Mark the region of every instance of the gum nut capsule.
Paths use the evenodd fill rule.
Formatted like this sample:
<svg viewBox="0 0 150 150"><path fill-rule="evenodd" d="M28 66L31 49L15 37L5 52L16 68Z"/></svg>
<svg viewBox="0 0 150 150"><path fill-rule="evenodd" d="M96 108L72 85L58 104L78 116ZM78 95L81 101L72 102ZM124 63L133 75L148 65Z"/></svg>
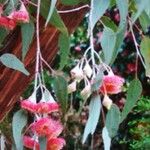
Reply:
<svg viewBox="0 0 150 150"><path fill-rule="evenodd" d="M83 70L83 72L86 74L84 75L88 75L86 76L90 78L92 74L92 70L88 62L86 62L86 64Z"/></svg>
<svg viewBox="0 0 150 150"><path fill-rule="evenodd" d="M109 96L105 94L104 98L102 103L104 107L105 107L109 110L110 109L112 104L112 100L108 97Z"/></svg>
<svg viewBox="0 0 150 150"><path fill-rule="evenodd" d="M89 84L86 86L85 87L81 92L81 96L85 99L87 99L91 94L91 85Z"/></svg>
<svg viewBox="0 0 150 150"><path fill-rule="evenodd" d="M76 80L74 81L70 84L68 86L68 93L71 93L76 91L76 84L77 84Z"/></svg>

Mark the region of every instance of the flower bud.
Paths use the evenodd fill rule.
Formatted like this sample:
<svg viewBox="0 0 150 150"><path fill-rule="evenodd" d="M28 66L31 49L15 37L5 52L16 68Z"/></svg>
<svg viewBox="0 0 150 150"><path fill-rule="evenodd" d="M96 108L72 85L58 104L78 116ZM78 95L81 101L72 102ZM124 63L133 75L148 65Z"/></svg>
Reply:
<svg viewBox="0 0 150 150"><path fill-rule="evenodd" d="M85 99L87 99L91 94L91 87L90 82L89 84L85 86L85 87L81 92L81 96Z"/></svg>
<svg viewBox="0 0 150 150"><path fill-rule="evenodd" d="M102 104L109 110L110 109L112 104L112 100L108 97L109 96L105 94L104 97Z"/></svg>
<svg viewBox="0 0 150 150"><path fill-rule="evenodd" d="M76 80L74 81L70 84L68 86L68 93L72 93L72 92L76 91L76 87L77 81Z"/></svg>
<svg viewBox="0 0 150 150"><path fill-rule="evenodd" d="M88 62L86 62L86 64L83 70L83 72L86 74L84 75L88 75L86 76L90 78L92 74L92 70Z"/></svg>
<svg viewBox="0 0 150 150"><path fill-rule="evenodd" d="M79 68L79 63L78 65L74 67L71 71L71 75L73 79L74 77L78 82L83 79L83 72L81 68Z"/></svg>

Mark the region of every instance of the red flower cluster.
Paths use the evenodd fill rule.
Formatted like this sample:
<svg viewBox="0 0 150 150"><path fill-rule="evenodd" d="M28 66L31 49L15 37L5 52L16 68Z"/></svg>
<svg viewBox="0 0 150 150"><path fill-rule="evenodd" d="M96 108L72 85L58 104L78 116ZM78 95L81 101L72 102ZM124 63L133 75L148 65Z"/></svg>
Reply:
<svg viewBox="0 0 150 150"><path fill-rule="evenodd" d="M20 22L27 23L29 22L29 16L28 12L23 3L21 3L21 6L19 10L16 10L12 11L10 15L8 16L2 16L3 12L3 7L4 6L0 5L0 26L7 28L5 29L13 30L16 26L16 24Z"/></svg>
<svg viewBox="0 0 150 150"><path fill-rule="evenodd" d="M34 137L26 136L24 136L23 141L24 146L30 149L33 149L35 146L35 150L40 150L39 141L38 142L38 137L43 136L41 137L46 137L47 141L47 150L60 150L65 144L65 140L62 138L58 138L58 137L61 133L63 129L63 127L59 121L56 121L51 118L48 114L59 110L59 105L55 102L51 96L52 100L44 101L46 100L41 99L41 101L37 103L36 104L35 97L35 93L33 93L32 96L25 100L21 101L21 107L24 109L28 110L28 111L36 114L38 119L30 125L31 132L36 135L36 140L34 135Z"/></svg>
<svg viewBox="0 0 150 150"><path fill-rule="evenodd" d="M120 92L121 92L122 88L123 85L125 81L124 80L124 79L116 75L114 75L110 74L112 75L107 75L103 77L103 81L101 86L100 88L100 92L102 92L104 94L116 94Z"/></svg>

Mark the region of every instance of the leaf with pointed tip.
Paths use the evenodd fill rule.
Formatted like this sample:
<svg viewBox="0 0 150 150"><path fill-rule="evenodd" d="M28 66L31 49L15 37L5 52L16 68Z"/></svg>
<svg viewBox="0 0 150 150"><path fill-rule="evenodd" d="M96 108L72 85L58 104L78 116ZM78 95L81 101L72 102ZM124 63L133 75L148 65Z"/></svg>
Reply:
<svg viewBox="0 0 150 150"><path fill-rule="evenodd" d="M12 125L13 137L15 142L16 148L18 150L23 150L23 142L22 142L23 140L22 135L22 131L25 126L27 123L27 115L24 110L20 110L16 112L13 117Z"/></svg>
<svg viewBox="0 0 150 150"><path fill-rule="evenodd" d="M118 127L119 127L120 119L120 111L118 107L114 104L113 104L107 114L106 119L106 126L109 133L109 135L112 139L117 133Z"/></svg>
<svg viewBox="0 0 150 150"><path fill-rule="evenodd" d="M32 22L28 23L26 23L21 25L21 29L22 39L22 58L24 59L25 56L28 50L33 38L35 29L34 28L34 23Z"/></svg>
<svg viewBox="0 0 150 150"><path fill-rule="evenodd" d="M135 105L135 104L140 96L142 92L142 87L141 83L138 79L134 79L130 84L130 85L127 92L127 99L125 105L121 114L121 118L120 122L122 122L133 108Z"/></svg>
<svg viewBox="0 0 150 150"><path fill-rule="evenodd" d="M83 139L82 143L86 143L85 142L87 138L90 133L93 134L95 132L97 124L98 124L99 116L100 116L101 104L100 96L98 95L94 95L91 99L89 107L89 117L84 130Z"/></svg>
<svg viewBox="0 0 150 150"><path fill-rule="evenodd" d="M104 146L104 150L110 150L111 142L111 137L110 139L108 131L106 127L104 127L102 131L102 135Z"/></svg>
<svg viewBox="0 0 150 150"><path fill-rule="evenodd" d="M52 15L56 4L57 2L57 0L51 0L51 3L49 11L45 25L45 27L46 27L51 18Z"/></svg>
<svg viewBox="0 0 150 150"><path fill-rule="evenodd" d="M25 75L29 75L29 72L25 69L24 65L15 55L7 53L6 53L1 56L0 57L0 62L7 67L12 68L12 69L17 70L25 74Z"/></svg>
<svg viewBox="0 0 150 150"><path fill-rule="evenodd" d="M141 48L141 52L143 57L144 57L146 68L146 76L150 77L150 38L146 36L143 37L145 38L143 38L140 46Z"/></svg>
<svg viewBox="0 0 150 150"><path fill-rule="evenodd" d="M94 27L97 22L103 15L109 6L110 2L110 0L92 0L93 4L92 8L91 9L91 19L92 19L90 23L91 25L90 27L92 31Z"/></svg>

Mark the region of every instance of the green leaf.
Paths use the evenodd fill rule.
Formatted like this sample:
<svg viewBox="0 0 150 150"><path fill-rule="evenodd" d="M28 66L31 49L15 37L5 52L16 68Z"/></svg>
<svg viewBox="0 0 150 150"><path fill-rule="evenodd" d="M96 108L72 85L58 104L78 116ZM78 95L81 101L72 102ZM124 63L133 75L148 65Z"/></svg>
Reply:
<svg viewBox="0 0 150 150"><path fill-rule="evenodd" d="M68 99L67 86L68 88L67 82L64 78L60 76L56 76L55 78L54 76L53 84L53 88L55 92L57 98L60 103L62 110L65 114L66 111L68 106Z"/></svg>
<svg viewBox="0 0 150 150"><path fill-rule="evenodd" d="M8 31L4 28L0 27L0 47L4 46L2 44L2 43L7 35L8 35Z"/></svg>
<svg viewBox="0 0 150 150"><path fill-rule="evenodd" d="M148 30L148 28L150 24L150 19L146 12L144 10L143 13L140 15L139 20L143 30L145 31L143 32L147 32Z"/></svg>
<svg viewBox="0 0 150 150"><path fill-rule="evenodd" d="M16 148L18 150L23 150L23 145L22 140L23 142L22 135L22 131L25 126L27 123L27 114L24 112L26 111L20 110L16 112L13 117L12 124L13 137L15 142Z"/></svg>
<svg viewBox="0 0 150 150"><path fill-rule="evenodd" d="M102 23L103 21L104 26L109 28L113 30L115 32L116 32L118 28L117 27L117 26L110 18L106 16L102 16L101 19Z"/></svg>
<svg viewBox="0 0 150 150"><path fill-rule="evenodd" d="M146 76L150 77L150 38L145 36L144 35L144 39L143 37L140 47L141 47L141 52L143 57L144 57L146 68Z"/></svg>
<svg viewBox="0 0 150 150"><path fill-rule="evenodd" d="M110 150L111 142L111 137L110 139L108 131L106 127L104 127L102 131L102 135L104 146L104 150Z"/></svg>
<svg viewBox="0 0 150 150"><path fill-rule="evenodd" d="M1 63L7 67L11 68L15 70L17 70L25 74L25 75L29 75L29 72L25 69L24 65L16 56L12 54L6 53L7 54L3 54L0 58Z"/></svg>
<svg viewBox="0 0 150 150"><path fill-rule="evenodd" d="M90 1L88 0L61 0L61 3L64 5L77 5L81 3L88 3Z"/></svg>
<svg viewBox="0 0 150 150"><path fill-rule="evenodd" d="M126 19L127 21L128 9L128 0L116 0L117 6L119 10L120 16L120 22L119 27L122 28L124 27L127 22Z"/></svg>
<svg viewBox="0 0 150 150"><path fill-rule="evenodd" d="M46 137L40 137L39 140L40 150L46 150L47 148L47 141Z"/></svg>
<svg viewBox="0 0 150 150"><path fill-rule="evenodd" d="M130 84L129 89L128 87L127 97L125 105L121 114L121 119L120 123L121 122L125 119L128 114L132 109L135 105L135 104L140 96L142 92L142 87L141 83L138 79L134 79Z"/></svg>
<svg viewBox="0 0 150 150"><path fill-rule="evenodd" d="M24 24L21 25L22 42L22 58L24 59L25 56L28 50L33 38L35 29L34 27L34 23L32 22Z"/></svg>
<svg viewBox="0 0 150 150"><path fill-rule="evenodd" d="M142 0L138 1L136 0L137 10L137 11L132 17L132 23L134 23L145 9L147 6L148 5L150 4L149 1L150 0Z"/></svg>
<svg viewBox="0 0 150 150"><path fill-rule="evenodd" d="M92 0L91 3L92 3L91 8L91 26L90 27L92 31L94 27L98 20L102 17L106 10L109 6L110 2L110 0Z"/></svg>
<svg viewBox="0 0 150 150"><path fill-rule="evenodd" d="M58 43L60 51L60 67L59 65L60 69L64 69L62 68L67 64L68 58L70 51L70 38L64 34L60 34Z"/></svg>
<svg viewBox="0 0 150 150"><path fill-rule="evenodd" d="M120 111L118 107L114 104L113 104L107 114L106 119L106 126L109 133L109 135L112 139L117 133L118 127L119 127L120 119Z"/></svg>
<svg viewBox="0 0 150 150"><path fill-rule="evenodd" d="M93 97L91 99L89 106L89 117L85 127L83 137L83 141L82 141L84 144L87 138L90 133L93 134L95 132L97 124L98 124L99 116L100 116L101 104L100 96L98 95L93 95Z"/></svg>
<svg viewBox="0 0 150 150"><path fill-rule="evenodd" d="M46 27L51 18L52 15L56 4L57 2L57 0L51 0L51 3L48 15L45 25L45 27Z"/></svg>
<svg viewBox="0 0 150 150"><path fill-rule="evenodd" d="M101 40L101 44L104 54L104 59L106 64L109 64L110 63L112 59L115 46L116 40L116 34L109 28L105 28L103 32L102 38Z"/></svg>

